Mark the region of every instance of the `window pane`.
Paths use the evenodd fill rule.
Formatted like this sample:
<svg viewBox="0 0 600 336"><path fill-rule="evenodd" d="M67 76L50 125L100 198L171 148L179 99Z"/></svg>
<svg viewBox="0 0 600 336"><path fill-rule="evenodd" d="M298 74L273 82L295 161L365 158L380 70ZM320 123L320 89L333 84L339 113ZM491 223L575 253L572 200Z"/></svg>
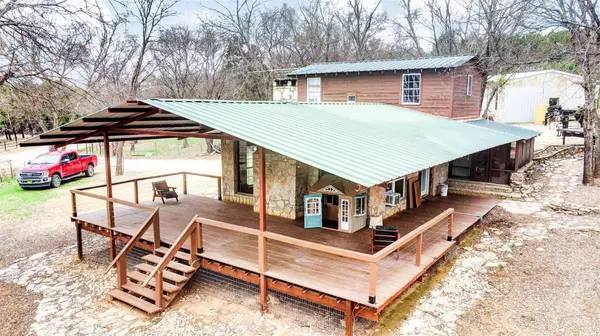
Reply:
<svg viewBox="0 0 600 336"><path fill-rule="evenodd" d="M246 143L240 142L238 140L236 147L236 168L237 188L237 192L247 193L252 194L253 192L253 155L252 150L248 147Z"/></svg>
<svg viewBox="0 0 600 336"><path fill-rule="evenodd" d="M417 73L413 75L403 75L403 103L416 104L420 103L420 83L421 77Z"/></svg>

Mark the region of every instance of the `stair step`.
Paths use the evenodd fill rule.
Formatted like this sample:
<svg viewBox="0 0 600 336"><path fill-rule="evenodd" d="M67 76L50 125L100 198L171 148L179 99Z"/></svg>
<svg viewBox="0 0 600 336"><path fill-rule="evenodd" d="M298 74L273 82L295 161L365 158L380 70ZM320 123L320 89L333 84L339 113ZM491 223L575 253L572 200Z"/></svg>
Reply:
<svg viewBox="0 0 600 336"><path fill-rule="evenodd" d="M155 291L149 288L140 286L140 285L132 282L128 282L122 286L124 290L126 290L132 292L136 294L152 300L155 300ZM164 295L163 293L163 298L167 301L171 300L172 296Z"/></svg>
<svg viewBox="0 0 600 336"><path fill-rule="evenodd" d="M127 273L128 278L129 278L138 282L142 283L146 280L147 276L148 275L135 271L131 272ZM163 290L168 293L173 293L178 292L181 288L181 287L171 284L167 282L163 281ZM148 284L153 287L155 287L156 283L155 278L152 278L149 282Z"/></svg>
<svg viewBox="0 0 600 336"><path fill-rule="evenodd" d="M128 304L146 312L152 314L162 311L162 309L151 303L135 296L120 290L113 290L108 294L112 297Z"/></svg>
<svg viewBox="0 0 600 336"><path fill-rule="evenodd" d="M173 261L172 261L168 263L168 268L182 272L188 274L186 273L191 273L196 271L196 269L188 265L187 265ZM162 259L161 257L154 255L150 254L143 257L142 256L142 260L155 264L158 264Z"/></svg>
<svg viewBox="0 0 600 336"><path fill-rule="evenodd" d="M165 270L163 272L163 278L172 281L176 283L180 283L184 282L188 280L188 278L179 274ZM135 268L149 274L153 269L155 267L149 264L143 263L135 265Z"/></svg>
<svg viewBox="0 0 600 336"><path fill-rule="evenodd" d="M175 258L176 258L188 261L188 263L191 259L191 255L188 253L182 252L180 251L176 253ZM164 247L160 247L155 249L155 252L162 253L160 254L165 255L169 250L169 248Z"/></svg>

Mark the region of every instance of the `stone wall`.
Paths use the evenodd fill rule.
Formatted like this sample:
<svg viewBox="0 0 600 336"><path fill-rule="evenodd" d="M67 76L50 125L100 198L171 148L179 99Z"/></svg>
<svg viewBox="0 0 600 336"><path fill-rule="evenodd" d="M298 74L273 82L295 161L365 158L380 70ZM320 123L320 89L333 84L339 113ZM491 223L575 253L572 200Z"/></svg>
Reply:
<svg viewBox="0 0 600 336"><path fill-rule="evenodd" d="M432 167L430 170L430 195L435 196L440 194L440 184L444 184L447 183L449 170L449 161L440 165Z"/></svg>

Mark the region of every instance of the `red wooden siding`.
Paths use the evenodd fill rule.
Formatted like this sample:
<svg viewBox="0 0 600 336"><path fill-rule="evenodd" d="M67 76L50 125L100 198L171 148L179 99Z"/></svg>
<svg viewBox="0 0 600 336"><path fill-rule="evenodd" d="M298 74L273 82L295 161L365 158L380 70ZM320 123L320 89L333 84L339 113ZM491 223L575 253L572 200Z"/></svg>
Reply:
<svg viewBox="0 0 600 336"><path fill-rule="evenodd" d="M454 95L452 103L452 113L451 118L456 119L472 119L480 116L480 108L482 91L483 79L482 73L476 69L473 65L466 65L453 71L454 83ZM472 75L472 95L467 97L467 81L468 75Z"/></svg>
<svg viewBox="0 0 600 336"><path fill-rule="evenodd" d="M339 74L320 75L312 76L321 78L321 102L346 102L348 94L355 94L357 102L384 103L400 106L432 114L455 119L479 118L482 84L482 74L470 64L452 71L437 71L429 70L425 71L397 72L388 71L383 73ZM421 73L421 103L417 105L401 105L402 89L402 73ZM297 84L299 102L307 102L307 96L306 77L299 77ZM473 83L472 96L466 97L467 74L473 75Z"/></svg>

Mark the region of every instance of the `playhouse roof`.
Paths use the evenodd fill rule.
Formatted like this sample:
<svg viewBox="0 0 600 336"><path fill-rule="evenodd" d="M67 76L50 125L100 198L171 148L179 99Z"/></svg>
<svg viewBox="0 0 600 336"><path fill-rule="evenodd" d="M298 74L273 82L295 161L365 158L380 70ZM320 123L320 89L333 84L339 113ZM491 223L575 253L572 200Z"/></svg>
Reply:
<svg viewBox="0 0 600 336"><path fill-rule="evenodd" d="M111 140L124 140L141 139L140 135L127 135L119 132L119 125L114 116L124 114L129 118L139 116L147 110L141 108L157 108L172 115L167 122L154 115L144 119L137 119L123 127L139 129L163 127L165 131L181 131L195 123L250 142L367 187L378 184L486 149L527 138L518 135L447 119L408 109L384 104L344 103L299 103L150 99L139 102L139 109L126 109L127 113L111 113L112 120L104 117L110 109L94 113L62 127L25 141L22 145L58 145L78 142L101 141L98 136L102 130L108 130ZM85 133L92 134L94 138L85 138Z"/></svg>

